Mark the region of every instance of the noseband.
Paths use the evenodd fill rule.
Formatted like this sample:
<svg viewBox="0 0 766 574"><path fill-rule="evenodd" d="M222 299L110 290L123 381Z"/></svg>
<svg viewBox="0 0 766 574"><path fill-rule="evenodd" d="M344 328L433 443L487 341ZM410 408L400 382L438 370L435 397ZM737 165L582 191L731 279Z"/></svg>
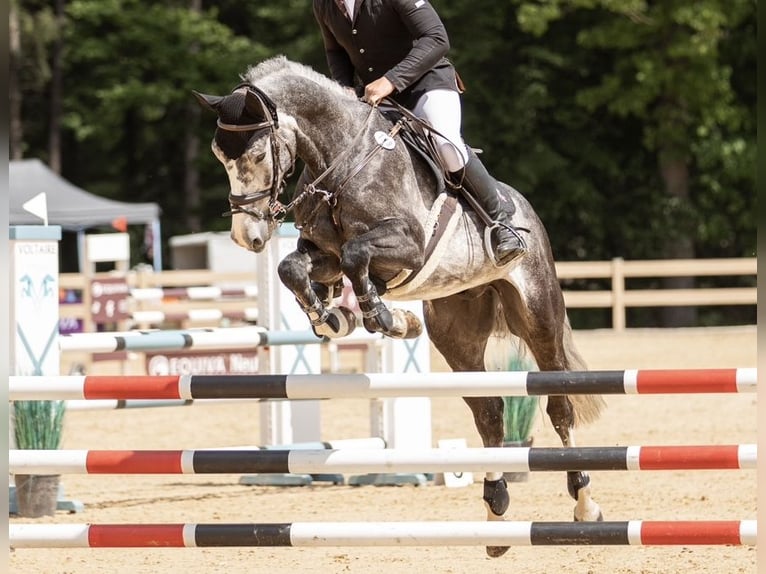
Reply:
<svg viewBox="0 0 766 574"><path fill-rule="evenodd" d="M277 200L285 185L285 179L291 175L295 161L288 146L288 151L291 156L291 169L281 177L279 173L280 145L280 139L278 134L279 124L277 109L275 103L261 90L252 84L244 83L236 87L233 91L244 88L259 101L264 114L265 120L261 122L249 124L230 124L222 122L219 116L217 123L217 127L222 130L232 132L254 132L265 129L269 130L268 134L272 159L272 177L270 187L242 195L235 195L230 192L228 198L231 209L222 215L229 216L239 213L244 213L259 220L268 219L277 219L280 215L284 216L285 210L284 206ZM268 213L264 213L251 205L269 197L269 206Z"/></svg>

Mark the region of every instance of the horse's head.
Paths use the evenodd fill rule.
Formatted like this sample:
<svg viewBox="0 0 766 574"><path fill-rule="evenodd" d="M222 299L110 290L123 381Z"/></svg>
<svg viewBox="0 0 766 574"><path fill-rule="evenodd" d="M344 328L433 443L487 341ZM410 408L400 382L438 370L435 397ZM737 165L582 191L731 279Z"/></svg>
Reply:
<svg viewBox="0 0 766 574"><path fill-rule="evenodd" d="M279 133L279 122L276 106L261 90L249 84L242 84L227 96L212 96L193 92L199 103L205 108L213 111L218 115L217 126L212 144L213 152L226 169L230 183L229 201L231 209L226 213L232 215L231 237L238 245L259 253L270 238L283 213L283 206L277 199L284 186L284 181L293 169L295 160L291 146Z"/></svg>

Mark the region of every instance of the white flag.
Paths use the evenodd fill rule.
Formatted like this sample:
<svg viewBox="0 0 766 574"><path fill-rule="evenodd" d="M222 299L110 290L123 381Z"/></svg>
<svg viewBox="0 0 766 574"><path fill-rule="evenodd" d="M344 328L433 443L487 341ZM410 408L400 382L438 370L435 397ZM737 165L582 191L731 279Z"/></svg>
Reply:
<svg viewBox="0 0 766 574"><path fill-rule="evenodd" d="M48 221L46 193L42 192L37 195L26 202L22 205L23 209L40 218L43 220L45 226L48 226Z"/></svg>

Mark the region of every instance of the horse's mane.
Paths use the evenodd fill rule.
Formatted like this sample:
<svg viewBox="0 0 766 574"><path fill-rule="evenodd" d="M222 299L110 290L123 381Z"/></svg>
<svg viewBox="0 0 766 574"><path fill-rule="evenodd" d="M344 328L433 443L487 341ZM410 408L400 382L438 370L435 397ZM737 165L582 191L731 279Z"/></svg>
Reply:
<svg viewBox="0 0 766 574"><path fill-rule="evenodd" d="M243 77L244 80L254 85L256 85L270 76L295 75L308 79L324 88L333 92L342 97L346 97L350 99L356 98L348 92L345 88L338 83L308 66L289 60L283 55L277 55L249 68Z"/></svg>

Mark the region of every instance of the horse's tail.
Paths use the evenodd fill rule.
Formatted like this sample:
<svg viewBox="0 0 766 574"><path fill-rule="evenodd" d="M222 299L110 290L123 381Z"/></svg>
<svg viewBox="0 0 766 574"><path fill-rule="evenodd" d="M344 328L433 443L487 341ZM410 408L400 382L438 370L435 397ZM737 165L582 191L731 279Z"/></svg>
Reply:
<svg viewBox="0 0 766 574"><path fill-rule="evenodd" d="M509 370L511 364L524 365L533 365L536 369L536 365L528 348L520 338L510 333L504 320L497 320L494 334L488 339L485 354L485 366L487 370ZM591 423L597 419L606 403L600 395L569 395L574 411L574 426ZM569 370L580 371L587 369L585 362L574 344L571 326L567 317L564 325L563 344L569 366Z"/></svg>
<svg viewBox="0 0 766 574"><path fill-rule="evenodd" d="M605 405L604 399L599 395L570 395L569 398L575 413L575 426L591 423L597 419ZM570 370L576 370L580 371L587 370L587 365L574 344L572 329L568 317L565 317L564 331L563 336L563 344L567 359L570 365Z"/></svg>

